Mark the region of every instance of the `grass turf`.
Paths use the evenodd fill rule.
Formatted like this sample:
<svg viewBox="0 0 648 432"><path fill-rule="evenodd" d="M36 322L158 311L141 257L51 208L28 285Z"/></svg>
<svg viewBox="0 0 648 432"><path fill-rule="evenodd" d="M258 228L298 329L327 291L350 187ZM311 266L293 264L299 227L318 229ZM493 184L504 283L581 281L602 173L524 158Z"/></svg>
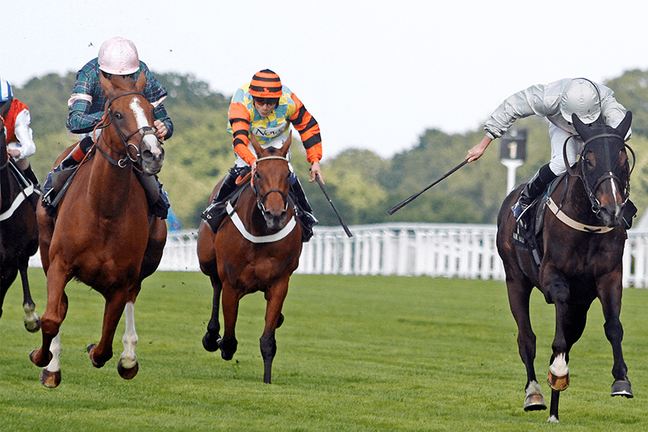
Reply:
<svg viewBox="0 0 648 432"><path fill-rule="evenodd" d="M562 394L560 406L561 425L547 424L548 411L523 412L525 371L517 353L515 324L508 307L504 282L420 278L295 275L283 310L287 320L277 332L278 350L273 369L273 385L262 384L263 367L259 347L265 304L261 293L242 299L237 326L238 350L232 361L224 362L218 353L207 353L200 344L210 315L211 291L207 277L198 273L158 272L146 281L135 307L140 372L132 381L121 380L116 371L117 359L122 350L123 319L116 333L113 358L103 369L93 369L85 349L87 343L99 341L104 302L101 296L80 283L69 283L67 291L71 304L62 328L62 384L56 389L43 388L38 379L39 369L29 362L28 352L40 346L40 334L28 334L22 326L22 297L19 282L9 289L0 323L0 431L118 431L125 430L152 431L542 431L559 427L563 431L645 430L645 391L648 378L648 336L644 318L648 300L648 290L626 289L621 319L625 329L624 352L636 398L610 398L612 350L603 332L603 320L598 301L591 307L587 329L571 353L571 387ZM536 290L532 298L532 322L539 341L536 368L548 404L551 396L545 381L553 335L554 311ZM38 313L42 315L46 305L45 280L40 269L29 270Z"/></svg>

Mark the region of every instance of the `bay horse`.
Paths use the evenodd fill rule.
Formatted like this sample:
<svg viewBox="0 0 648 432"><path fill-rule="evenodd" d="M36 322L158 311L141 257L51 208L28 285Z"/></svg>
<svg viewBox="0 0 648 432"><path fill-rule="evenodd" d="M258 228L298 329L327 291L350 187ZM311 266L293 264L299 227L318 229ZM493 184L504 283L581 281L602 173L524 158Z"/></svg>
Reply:
<svg viewBox="0 0 648 432"><path fill-rule="evenodd" d="M600 300L605 321L604 331L612 347L614 364L612 370L614 379L611 396L633 397L622 352L623 329L620 320L622 289L622 260L627 230L623 219L624 209L629 197L630 163L626 148L634 155L631 148L625 144L624 139L631 125L632 116L629 111L617 128L608 127L599 120L591 125L584 125L576 115L572 116L573 124L584 143L580 157L575 166L570 167L564 154L567 173L556 180L545 197L538 225L542 227L537 237L537 254L534 260L533 251L512 239L517 226L510 207L518 200L523 184L505 199L498 216L497 248L504 264L510 308L517 324L519 353L527 371L525 410L547 409L535 373L536 337L532 330L529 314L530 293L536 286L544 295L546 302L555 305L556 321L548 381L552 389L549 421L558 422L558 405L560 392L566 389L569 383L569 353L584 331L588 311L595 298Z"/></svg>
<svg viewBox="0 0 648 432"><path fill-rule="evenodd" d="M38 191L37 186L31 183L13 163L10 159L8 154L4 130L4 122L0 114L0 318L2 314L2 306L7 292L19 273L21 278L23 293L23 309L25 313L23 321L26 329L30 332L37 332L40 328L41 323L31 295L27 272L30 257L36 254L38 247L38 228L36 220L36 208L38 200Z"/></svg>
<svg viewBox="0 0 648 432"><path fill-rule="evenodd" d="M290 276L298 266L302 248L300 223L296 223L294 208L288 196L291 176L287 155L291 141L290 137L280 149L271 147L264 149L252 138L252 143L258 157L256 171L242 191L234 207L228 207L228 215L214 234L204 220L199 229L197 248L201 271L209 277L213 288L212 314L202 341L205 349L213 353L220 348L222 359L231 360L237 348L235 329L239 302L246 294L262 291L267 302L264 331L260 339L260 347L264 365L264 383L270 384L272 363L276 353L275 331L283 322L282 307L287 294ZM220 337L219 307L221 292L224 324L224 335ZM219 188L217 184L210 198L210 203Z"/></svg>
<svg viewBox="0 0 648 432"><path fill-rule="evenodd" d="M145 74L141 73L137 82L128 77L113 75L110 80L101 75L101 85L108 100L102 120L97 127L101 132L93 149L79 166L76 176L59 204L54 218L48 216L44 208L39 206L37 214L40 231L40 248L43 268L47 277L47 306L42 318L42 347L29 355L35 365L44 367L39 378L46 387L56 387L60 382L60 327L67 313L68 298L65 292L66 284L74 278L88 285L103 295L105 302L102 335L99 344L87 346L92 365L101 368L113 355L112 343L116 328L123 312L125 317L124 349L117 366L120 376L125 379L132 379L139 372L135 349L138 339L134 324L134 304L143 280L154 272L159 264L166 240L166 226L163 220L150 214L144 190L134 172L140 169L147 175L157 174L163 166L164 150L155 135L153 109L143 93L146 82ZM58 158L57 164L73 149L72 145Z"/></svg>

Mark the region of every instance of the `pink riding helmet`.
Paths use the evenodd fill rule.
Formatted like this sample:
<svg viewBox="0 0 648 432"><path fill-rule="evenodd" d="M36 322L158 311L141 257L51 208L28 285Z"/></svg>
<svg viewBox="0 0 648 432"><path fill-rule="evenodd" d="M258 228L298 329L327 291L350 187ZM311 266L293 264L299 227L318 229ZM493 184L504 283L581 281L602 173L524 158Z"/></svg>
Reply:
<svg viewBox="0 0 648 432"><path fill-rule="evenodd" d="M128 75L139 71L139 59L137 50L134 43L127 39L120 37L114 37L105 41L101 46L98 57L99 68L106 73L118 75Z"/></svg>

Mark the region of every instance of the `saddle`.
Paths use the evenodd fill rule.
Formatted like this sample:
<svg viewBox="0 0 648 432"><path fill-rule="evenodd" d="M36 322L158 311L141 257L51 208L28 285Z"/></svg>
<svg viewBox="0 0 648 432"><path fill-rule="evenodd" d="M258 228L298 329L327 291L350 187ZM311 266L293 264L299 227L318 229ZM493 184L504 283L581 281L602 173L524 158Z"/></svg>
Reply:
<svg viewBox="0 0 648 432"><path fill-rule="evenodd" d="M558 184L565 175L564 173L554 179L548 186L545 192L539 197L534 200L526 211L531 213L528 219L528 227L523 227L521 221L517 221L512 237L514 242L529 249L538 268L542 261L542 252L538 247L538 238L542 230L544 220L545 210L549 198L554 184Z"/></svg>

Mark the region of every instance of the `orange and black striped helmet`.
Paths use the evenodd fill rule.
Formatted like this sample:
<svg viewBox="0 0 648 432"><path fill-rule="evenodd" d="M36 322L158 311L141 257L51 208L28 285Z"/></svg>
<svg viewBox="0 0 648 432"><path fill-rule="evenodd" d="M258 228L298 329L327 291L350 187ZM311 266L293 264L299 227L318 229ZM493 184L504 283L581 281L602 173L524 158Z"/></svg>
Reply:
<svg viewBox="0 0 648 432"><path fill-rule="evenodd" d="M250 83L249 92L251 96L261 98L279 98L282 94L282 85L279 76L274 72L268 69L255 73Z"/></svg>

